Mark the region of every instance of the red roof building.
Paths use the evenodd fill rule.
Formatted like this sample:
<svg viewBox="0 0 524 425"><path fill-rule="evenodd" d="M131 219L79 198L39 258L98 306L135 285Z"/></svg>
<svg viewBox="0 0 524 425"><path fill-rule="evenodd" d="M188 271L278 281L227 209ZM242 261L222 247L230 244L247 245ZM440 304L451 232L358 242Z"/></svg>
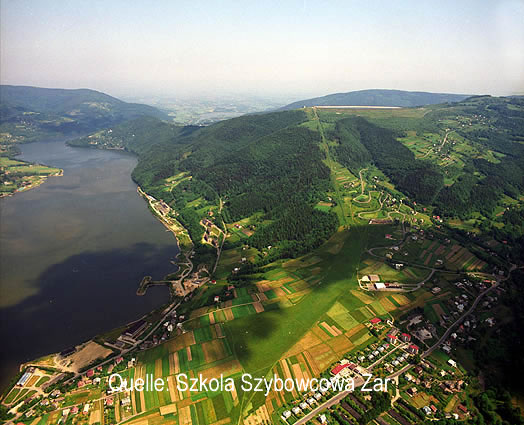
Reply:
<svg viewBox="0 0 524 425"><path fill-rule="evenodd" d="M371 325L372 324L377 324L382 322L382 320L380 318L376 317L370 320Z"/></svg>
<svg viewBox="0 0 524 425"><path fill-rule="evenodd" d="M468 411L466 407L464 405L460 404L458 405L458 409L465 413L469 412Z"/></svg>
<svg viewBox="0 0 524 425"><path fill-rule="evenodd" d="M86 376L88 377L92 377L94 375L94 371L95 370L91 369L87 371Z"/></svg>
<svg viewBox="0 0 524 425"><path fill-rule="evenodd" d="M331 374L336 375L340 373L343 370L351 366L350 362L345 364L340 364L336 366L331 370Z"/></svg>
<svg viewBox="0 0 524 425"><path fill-rule="evenodd" d="M410 342L411 340L411 335L406 333L402 333L401 336L401 340L404 342Z"/></svg>
<svg viewBox="0 0 524 425"><path fill-rule="evenodd" d="M395 336L396 335L388 334L386 339L387 339L388 344L389 343L394 344L397 342L397 337Z"/></svg>
<svg viewBox="0 0 524 425"><path fill-rule="evenodd" d="M419 351L419 347L416 345L414 344L410 344L408 348L408 352L412 354L417 354Z"/></svg>

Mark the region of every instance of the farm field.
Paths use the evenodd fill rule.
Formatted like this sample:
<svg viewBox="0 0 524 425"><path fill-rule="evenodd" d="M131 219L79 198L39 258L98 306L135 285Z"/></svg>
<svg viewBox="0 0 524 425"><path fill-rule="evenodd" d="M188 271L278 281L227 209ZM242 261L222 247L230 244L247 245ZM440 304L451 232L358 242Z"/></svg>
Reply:
<svg viewBox="0 0 524 425"><path fill-rule="evenodd" d="M135 377L148 373L171 380L174 374L184 372L212 377L222 374L236 378L241 371L258 375L274 372L280 376L307 377L316 376L341 356L357 347L369 344L373 340L361 322L385 310L379 300L372 297L362 299L353 270L358 262L359 254L369 235L367 228L356 228L349 231L340 232L314 253L292 260L277 262L262 273L255 289L235 288L235 298L210 309L203 310L190 319L185 333L141 354L136 368ZM271 393L268 403L250 394L238 394L230 400L226 394L181 394L170 389L158 394L147 394L137 397L134 409L135 414L175 403L179 417L207 424L228 417L235 418L243 410L269 416L290 397ZM322 303L315 294L322 290ZM356 318L350 313L360 308ZM355 258L349 265L347 257Z"/></svg>
<svg viewBox="0 0 524 425"><path fill-rule="evenodd" d="M162 423L170 418L173 412L177 412L180 420L205 424L211 424L231 416L233 410L238 404L238 397L236 393L224 392L193 392L180 390L176 385L175 376L179 374L185 374L188 383L190 377L201 375L201 379L216 377L222 375L226 378L231 377L235 378L242 369L239 363L234 356L228 341L225 337L221 325L215 324L198 328L177 336L161 345L141 353L134 371L134 378L151 375L155 378L162 378L167 384L163 391L145 391L141 393L130 393L131 398L137 401L133 405L132 415L142 412L152 412L159 408L156 415L159 422L150 418L149 423Z"/></svg>
<svg viewBox="0 0 524 425"><path fill-rule="evenodd" d="M317 265L321 267L327 261L331 262L332 268L315 288L298 304L288 308L280 308L265 313L255 318L249 316L226 324L226 331L232 339L234 350L246 371L251 373L267 371L273 361L285 352L292 344L312 327L315 321L331 307L337 298L342 303L353 303L352 298L358 302L357 298L346 292L346 290L356 285L354 277L350 275L345 279L339 279L344 275L343 270L351 270L344 257L352 255L358 257L360 247L354 242L359 241L364 244L365 233L358 231L347 232L352 235L352 244L347 244L345 240L340 254L335 257L330 257L327 252L316 253L325 260ZM243 333L240 329L250 329L250 335ZM322 291L322 298L316 296L316 291Z"/></svg>
<svg viewBox="0 0 524 425"><path fill-rule="evenodd" d="M451 241L447 243L443 241L419 238L417 241L411 241L405 246L405 250L409 253L408 258L417 263L432 267L441 264L447 269L452 270L477 271L481 271L486 267L486 263L478 258L472 253L457 243ZM394 254L393 258L401 258L398 254Z"/></svg>
<svg viewBox="0 0 524 425"><path fill-rule="evenodd" d="M14 193L18 191L28 190L41 184L50 176L57 176L61 174L62 170L37 164L33 164L0 156L0 175L2 178L2 183L0 186L0 196L6 196Z"/></svg>

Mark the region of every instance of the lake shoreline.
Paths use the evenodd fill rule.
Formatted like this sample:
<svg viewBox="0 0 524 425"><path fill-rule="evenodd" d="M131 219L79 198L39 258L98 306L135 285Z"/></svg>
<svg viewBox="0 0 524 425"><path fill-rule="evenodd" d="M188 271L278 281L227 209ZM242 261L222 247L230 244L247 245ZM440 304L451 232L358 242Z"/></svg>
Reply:
<svg viewBox="0 0 524 425"><path fill-rule="evenodd" d="M8 340L20 339L23 344L7 343L2 354L3 387L22 365L71 346L81 344L133 323L170 303L172 297L162 288L153 290L144 297L137 297L136 290L142 276L153 274L161 278L178 271L174 262L179 258L178 237L166 234L163 226L158 226L158 218L151 215L136 194L138 189L130 174L136 165L136 155L120 151L85 150L83 155L65 143L67 138L59 140L34 141L22 144L21 159L51 164L61 169L62 179L47 179L36 190L17 192L18 196L2 197L2 220L6 225L2 230L2 247L12 254L2 262L9 265L2 275L2 292L12 294L9 302L0 308L0 320L4 318L0 334ZM93 316L88 313L89 307L77 303L75 292L84 286L83 282L91 288L84 294L104 294L99 315ZM24 275L25 270L32 280L38 278L42 283L35 282L30 292L24 292L20 284L14 293L5 282L17 283ZM46 329L63 327L67 338L56 336L45 338ZM35 308L42 319L36 326L24 312ZM112 299L118 299L120 308L114 312ZM125 222L118 217L121 210L127 211ZM65 283L71 280L78 282L73 288ZM66 321L62 318L70 309L72 314ZM11 245L11 241L23 241L23 245ZM21 265L31 259L30 269ZM13 325L6 323L14 316ZM37 243L31 242L37 236Z"/></svg>

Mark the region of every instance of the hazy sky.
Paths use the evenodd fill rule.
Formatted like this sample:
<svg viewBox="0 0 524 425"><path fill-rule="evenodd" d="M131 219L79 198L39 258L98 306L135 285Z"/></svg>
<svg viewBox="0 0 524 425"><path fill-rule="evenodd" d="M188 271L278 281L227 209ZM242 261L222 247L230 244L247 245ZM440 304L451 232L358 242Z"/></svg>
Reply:
<svg viewBox="0 0 524 425"><path fill-rule="evenodd" d="M0 76L2 84L13 84L73 88L83 87L97 89L116 95L167 95L233 92L237 93L315 95L369 88L388 88L445 92L505 94L524 93L524 0L349 1L195 1L120 1L0 0L1 38Z"/></svg>

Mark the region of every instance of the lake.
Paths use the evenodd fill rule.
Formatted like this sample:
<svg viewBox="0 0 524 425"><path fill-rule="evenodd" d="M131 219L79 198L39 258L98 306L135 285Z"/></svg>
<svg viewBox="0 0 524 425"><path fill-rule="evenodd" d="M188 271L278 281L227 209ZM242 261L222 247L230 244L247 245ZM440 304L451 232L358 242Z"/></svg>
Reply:
<svg viewBox="0 0 524 425"><path fill-rule="evenodd" d="M169 296L167 287L150 287L144 297L136 296L136 290L143 276L150 275L157 280L177 269L171 262L179 252L175 238L150 212L146 203L136 192L137 188L130 175L137 162L136 157L124 152L69 147L61 140L21 145L22 155L18 158L64 169L64 176L51 177L39 187L0 200L0 337L2 342L0 352L0 386L5 386L17 371L20 363L54 352L59 351L135 319L169 301Z"/></svg>

